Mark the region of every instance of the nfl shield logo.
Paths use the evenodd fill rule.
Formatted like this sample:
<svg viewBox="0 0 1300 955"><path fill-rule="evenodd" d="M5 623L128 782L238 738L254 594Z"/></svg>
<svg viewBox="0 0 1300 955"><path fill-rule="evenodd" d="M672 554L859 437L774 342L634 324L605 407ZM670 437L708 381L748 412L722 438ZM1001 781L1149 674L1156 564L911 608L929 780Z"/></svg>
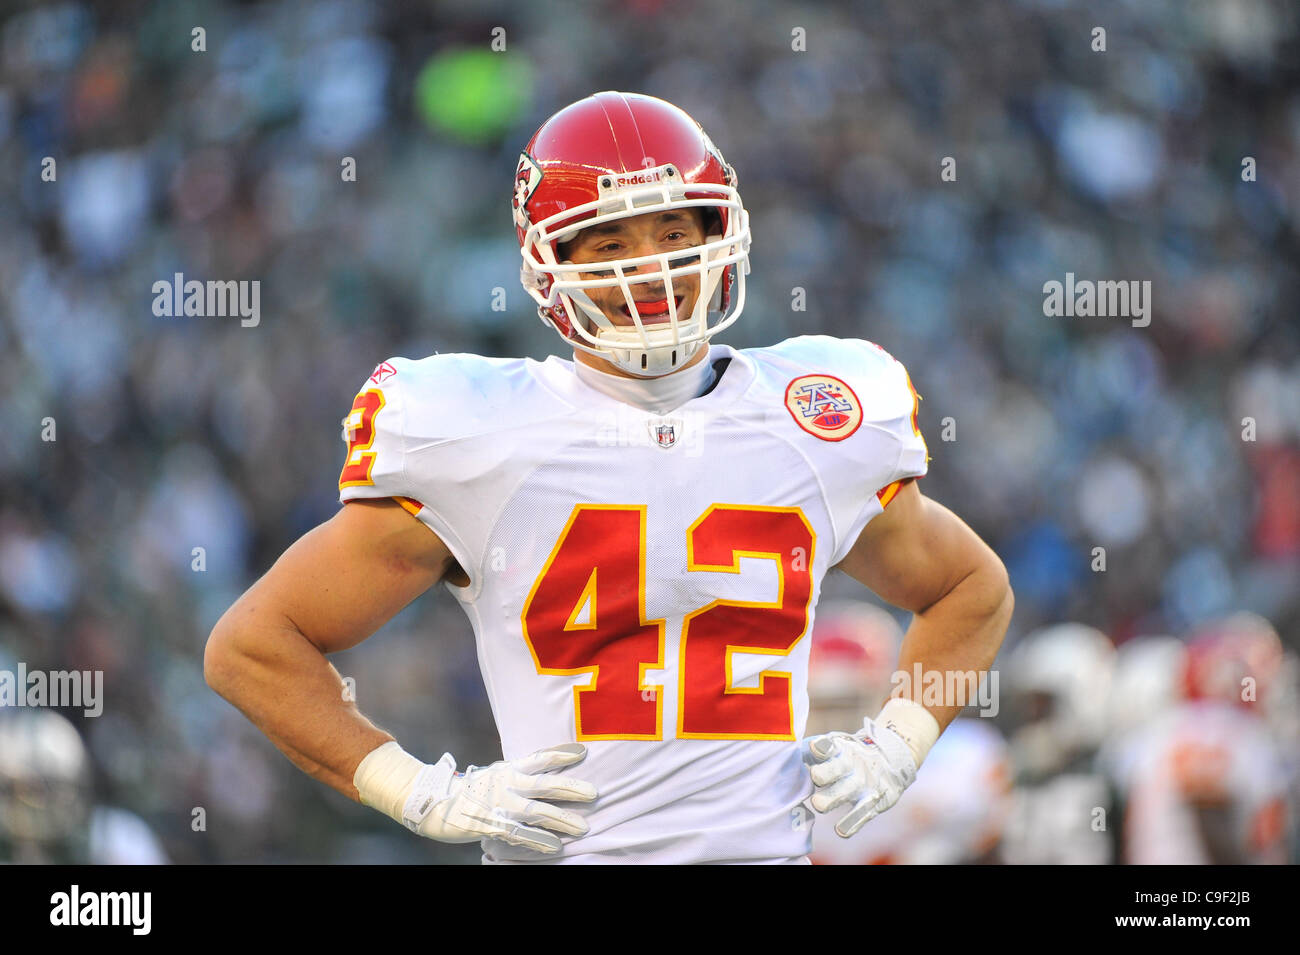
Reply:
<svg viewBox="0 0 1300 955"><path fill-rule="evenodd" d="M676 440L675 426L671 424L652 426L655 439L659 447L666 448L670 448L675 444Z"/></svg>

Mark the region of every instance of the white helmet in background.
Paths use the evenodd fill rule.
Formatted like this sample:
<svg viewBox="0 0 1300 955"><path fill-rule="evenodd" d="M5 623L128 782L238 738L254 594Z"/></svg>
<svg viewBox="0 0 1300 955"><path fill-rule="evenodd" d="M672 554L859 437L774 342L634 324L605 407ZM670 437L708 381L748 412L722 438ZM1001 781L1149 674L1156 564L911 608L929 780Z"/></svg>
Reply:
<svg viewBox="0 0 1300 955"><path fill-rule="evenodd" d="M87 751L76 729L66 718L51 710L2 707L0 711L0 838L11 843L48 845L81 836L91 809L90 763Z"/></svg>
<svg viewBox="0 0 1300 955"><path fill-rule="evenodd" d="M1073 760L1098 748L1106 732L1109 693L1115 659L1115 646L1103 632L1082 624L1065 622L1030 633L1013 649L1005 669L1005 686L1012 700L1011 711L1019 717L1010 739L1018 771L1033 776L1049 775L1067 767Z"/></svg>
<svg viewBox="0 0 1300 955"><path fill-rule="evenodd" d="M1186 647L1176 636L1139 636L1118 647L1110 688L1107 723L1109 734L1126 734L1137 729L1182 699L1181 676Z"/></svg>

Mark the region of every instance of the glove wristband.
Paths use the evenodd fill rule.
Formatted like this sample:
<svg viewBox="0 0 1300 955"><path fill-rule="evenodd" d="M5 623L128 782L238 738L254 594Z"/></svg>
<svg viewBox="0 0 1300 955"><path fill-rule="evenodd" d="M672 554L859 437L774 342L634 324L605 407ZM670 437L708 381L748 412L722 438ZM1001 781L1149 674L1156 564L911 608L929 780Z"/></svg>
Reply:
<svg viewBox="0 0 1300 955"><path fill-rule="evenodd" d="M447 797L456 768L455 759L448 753L444 753L438 763L424 766L414 781L403 807L402 821L407 828L418 833L424 821L439 801Z"/></svg>
<svg viewBox="0 0 1300 955"><path fill-rule="evenodd" d="M437 764L429 765L405 752L398 743L390 740L368 753L358 765L353 781L362 803L384 813L396 821L416 830L438 799L446 795L455 767L455 761L450 754L444 754Z"/></svg>
<svg viewBox="0 0 1300 955"><path fill-rule="evenodd" d="M918 769L940 734L941 730L938 721L924 706L911 699L899 697L889 699L874 722L891 730L903 740L911 751Z"/></svg>

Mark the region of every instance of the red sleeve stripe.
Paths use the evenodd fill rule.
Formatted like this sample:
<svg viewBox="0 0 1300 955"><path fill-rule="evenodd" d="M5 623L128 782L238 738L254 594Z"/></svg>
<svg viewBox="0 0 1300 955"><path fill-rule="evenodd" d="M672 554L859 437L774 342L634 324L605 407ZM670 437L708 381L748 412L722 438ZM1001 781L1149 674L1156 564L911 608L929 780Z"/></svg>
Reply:
<svg viewBox="0 0 1300 955"><path fill-rule="evenodd" d="M913 479L909 477L894 482L877 492L877 497L881 501L882 509L887 506L902 487Z"/></svg>
<svg viewBox="0 0 1300 955"><path fill-rule="evenodd" d="M394 497L395 500L406 510L413 515L417 515L423 505L419 502L407 497Z"/></svg>

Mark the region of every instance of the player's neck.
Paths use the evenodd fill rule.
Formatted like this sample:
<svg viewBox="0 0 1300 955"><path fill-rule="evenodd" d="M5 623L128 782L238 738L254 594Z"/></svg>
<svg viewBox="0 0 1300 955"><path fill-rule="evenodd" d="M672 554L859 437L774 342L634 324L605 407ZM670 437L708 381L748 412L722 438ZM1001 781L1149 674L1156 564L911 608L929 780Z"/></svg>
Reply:
<svg viewBox="0 0 1300 955"><path fill-rule="evenodd" d="M713 382L714 373L711 363L707 362L708 343L681 369L665 375L651 378L634 377L623 373L606 361L575 349L575 371L580 379L589 386L612 398L656 414L665 414L705 392Z"/></svg>

